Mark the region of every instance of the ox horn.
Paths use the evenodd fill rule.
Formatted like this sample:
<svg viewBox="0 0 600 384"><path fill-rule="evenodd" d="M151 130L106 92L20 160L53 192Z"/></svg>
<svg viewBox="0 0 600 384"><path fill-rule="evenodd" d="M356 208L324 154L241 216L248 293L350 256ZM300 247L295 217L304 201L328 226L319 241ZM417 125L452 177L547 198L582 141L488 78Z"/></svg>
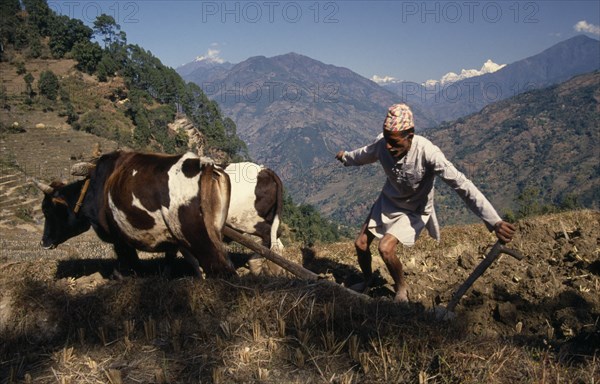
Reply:
<svg viewBox="0 0 600 384"><path fill-rule="evenodd" d="M54 192L54 188L47 184L41 182L34 178L33 178L31 179L30 179L33 184L44 193L47 194L51 194Z"/></svg>
<svg viewBox="0 0 600 384"><path fill-rule="evenodd" d="M95 168L95 165L91 163L83 162L82 162L74 164L71 168L71 175L76 176L82 176L86 177L90 175L91 171Z"/></svg>

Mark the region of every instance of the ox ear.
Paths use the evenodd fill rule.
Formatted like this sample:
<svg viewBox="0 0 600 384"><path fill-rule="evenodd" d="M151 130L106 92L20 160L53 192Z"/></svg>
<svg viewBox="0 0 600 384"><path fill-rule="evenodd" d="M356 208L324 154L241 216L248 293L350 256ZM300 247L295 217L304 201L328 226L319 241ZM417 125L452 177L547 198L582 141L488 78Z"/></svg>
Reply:
<svg viewBox="0 0 600 384"><path fill-rule="evenodd" d="M34 185L44 193L49 195L53 193L54 192L54 188L47 184L41 182L34 178L32 178L31 181Z"/></svg>
<svg viewBox="0 0 600 384"><path fill-rule="evenodd" d="M93 169L95 168L95 165L91 163L83 162L82 162L74 164L71 168L71 175L76 176L81 176L88 177Z"/></svg>

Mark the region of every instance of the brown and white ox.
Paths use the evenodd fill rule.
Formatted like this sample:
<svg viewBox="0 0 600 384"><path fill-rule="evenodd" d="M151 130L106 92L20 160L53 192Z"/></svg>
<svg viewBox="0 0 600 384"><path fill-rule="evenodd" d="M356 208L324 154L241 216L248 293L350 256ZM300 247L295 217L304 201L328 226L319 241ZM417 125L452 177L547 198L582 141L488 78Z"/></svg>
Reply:
<svg viewBox="0 0 600 384"><path fill-rule="evenodd" d="M229 176L231 183L231 199L226 224L231 227L241 232L259 237L264 246L279 254L283 253L284 247L278 236L283 205L283 186L281 180L274 171L251 162L230 163L224 170ZM280 267L255 254L248 262L252 274L264 273L269 274L278 274L282 272Z"/></svg>
<svg viewBox="0 0 600 384"><path fill-rule="evenodd" d="M179 250L188 262L193 265L196 276L202 277L199 267L208 275L236 273L226 253L222 240L222 231L229 207L231 186L228 175L222 170L210 164L203 164L196 155L189 153L182 155L166 155L116 151L100 157L96 163L86 169L86 179L67 184L55 183L48 185L35 182L45 195L41 206L45 217L44 233L41 244L46 248L53 248L67 240L84 232L92 227L101 240L113 244L120 268L139 268L139 261L136 250L151 252L166 252L168 258Z"/></svg>

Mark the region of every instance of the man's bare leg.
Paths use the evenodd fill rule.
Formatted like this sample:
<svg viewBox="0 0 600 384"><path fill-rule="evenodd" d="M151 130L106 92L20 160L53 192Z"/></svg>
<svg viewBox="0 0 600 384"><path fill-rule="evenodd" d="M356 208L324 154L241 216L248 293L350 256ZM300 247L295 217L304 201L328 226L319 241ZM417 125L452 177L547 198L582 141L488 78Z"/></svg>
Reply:
<svg viewBox="0 0 600 384"><path fill-rule="evenodd" d="M408 302L408 292L407 285L404 280L403 269L402 264L396 255L396 249L399 242L392 234L385 234L379 244L379 252L387 267L390 274L394 281L394 287L396 294L394 301L399 302Z"/></svg>
<svg viewBox="0 0 600 384"><path fill-rule="evenodd" d="M364 292L369 288L372 277L372 256L370 250L370 246L374 238L374 236L367 230L367 222L362 227L360 232L355 240L355 247L359 265L363 274L364 282L349 287L354 290Z"/></svg>

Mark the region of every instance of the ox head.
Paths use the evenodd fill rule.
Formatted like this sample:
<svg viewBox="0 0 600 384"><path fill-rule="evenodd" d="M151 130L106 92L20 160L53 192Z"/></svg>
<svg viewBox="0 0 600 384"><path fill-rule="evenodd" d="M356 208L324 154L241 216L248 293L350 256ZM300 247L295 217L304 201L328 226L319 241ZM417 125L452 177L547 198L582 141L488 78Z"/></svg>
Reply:
<svg viewBox="0 0 600 384"><path fill-rule="evenodd" d="M60 182L54 182L49 185L40 182L36 180L32 180L34 184L44 193L44 198L42 202L42 209L45 219L43 235L40 245L46 249L52 249L69 239L78 235L86 231L90 228L90 222L85 216L74 212L74 207L81 190L82 182L77 182L66 185Z"/></svg>

